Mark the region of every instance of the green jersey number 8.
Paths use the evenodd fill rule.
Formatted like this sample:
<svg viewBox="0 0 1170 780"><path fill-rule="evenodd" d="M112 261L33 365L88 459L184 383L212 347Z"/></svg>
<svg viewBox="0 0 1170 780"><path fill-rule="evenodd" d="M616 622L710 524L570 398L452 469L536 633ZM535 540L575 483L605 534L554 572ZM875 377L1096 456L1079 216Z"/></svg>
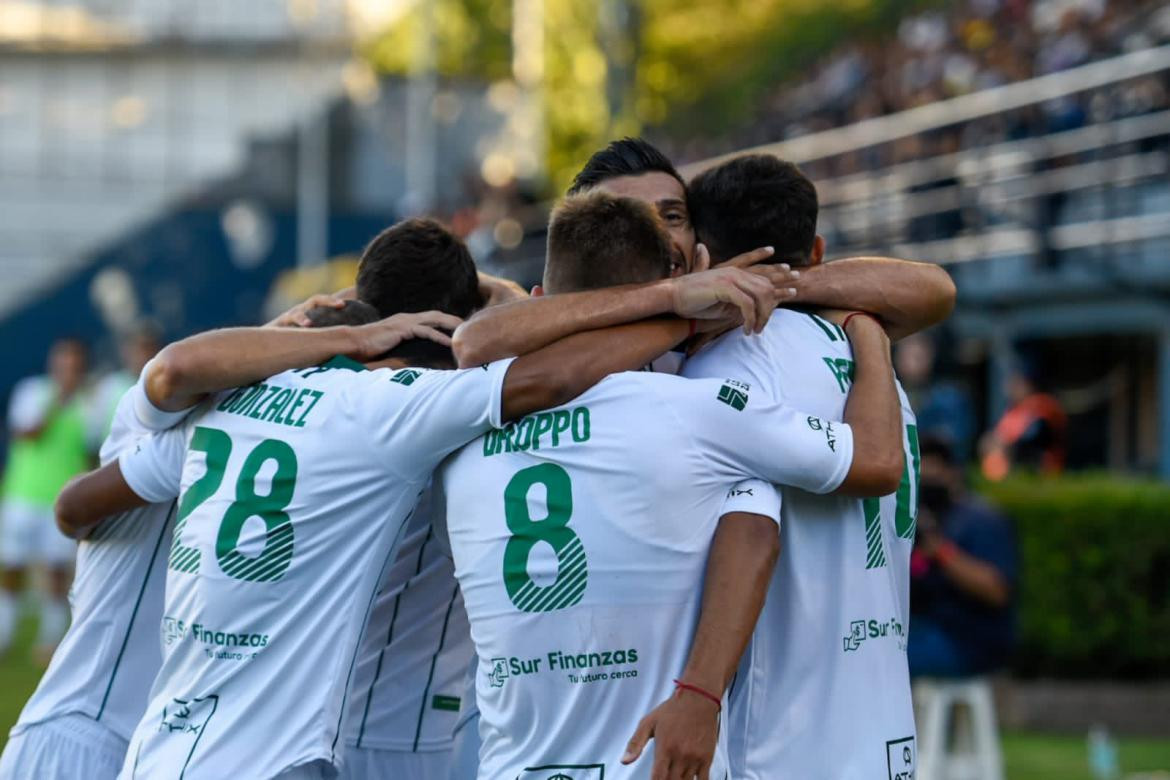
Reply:
<svg viewBox="0 0 1170 780"><path fill-rule="evenodd" d="M236 500L229 506L220 522L215 545L216 558L223 572L233 578L248 581L275 581L282 578L292 559L294 535L291 519L285 510L292 499L298 470L296 454L288 444L278 440L268 439L259 443L245 458L235 488ZM219 429L195 427L189 448L205 454L206 471L180 498L173 543L169 559L169 568L188 573L198 572L201 561L200 550L180 544L181 535L190 514L200 505L216 493L223 481L232 448L231 436ZM264 547L256 557L245 556L237 550L245 522L252 517L258 517L265 525ZM268 495L257 495L255 482L260 469L271 459L276 465Z"/></svg>
<svg viewBox="0 0 1170 780"><path fill-rule="evenodd" d="M568 527L573 508L571 482L568 473L558 465L546 463L520 470L509 482L504 491L505 520L512 534L504 549L503 574L506 591L512 603L523 612L548 612L568 608L580 602L586 589L588 572L585 550L578 535ZM556 554L557 577L548 585L538 585L528 572L529 557L537 542L546 542ZM548 514L546 518L534 521L530 514L528 500L531 489L538 484L546 489Z"/></svg>

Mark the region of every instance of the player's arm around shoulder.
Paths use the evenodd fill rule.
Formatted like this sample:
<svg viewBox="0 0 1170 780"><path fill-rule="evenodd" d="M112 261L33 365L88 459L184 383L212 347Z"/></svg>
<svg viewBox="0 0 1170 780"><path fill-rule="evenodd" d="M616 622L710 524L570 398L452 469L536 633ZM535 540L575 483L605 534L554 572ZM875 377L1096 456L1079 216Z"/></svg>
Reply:
<svg viewBox="0 0 1170 780"><path fill-rule="evenodd" d="M798 290L796 302L801 304L834 307L869 312L880 319L891 339L897 340L943 321L953 310L956 298L956 286L947 271L937 264L876 257L857 257L819 264L805 270L796 284Z"/></svg>
<svg viewBox="0 0 1170 780"><path fill-rule="evenodd" d="M97 469L73 478L59 493L54 508L58 529L69 538L84 539L107 517L147 505L177 498L180 492L183 464L186 453L186 432L182 427L142 437L123 451L117 458Z"/></svg>
<svg viewBox="0 0 1170 780"><path fill-rule="evenodd" d="M122 475L118 461L114 460L100 468L78 476L65 485L57 497L54 508L58 530L67 537L80 540L88 536L99 523L108 516L148 504L128 486Z"/></svg>

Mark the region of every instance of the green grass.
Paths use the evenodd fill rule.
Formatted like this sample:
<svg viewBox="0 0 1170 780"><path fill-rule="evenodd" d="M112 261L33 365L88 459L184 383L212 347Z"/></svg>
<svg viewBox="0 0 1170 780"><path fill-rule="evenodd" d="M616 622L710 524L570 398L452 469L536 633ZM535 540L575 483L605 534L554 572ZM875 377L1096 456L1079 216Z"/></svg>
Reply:
<svg viewBox="0 0 1170 780"><path fill-rule="evenodd" d="M1003 736L1003 748L1008 777L1012 780L1048 779L1061 780L1094 780L1088 768L1088 755L1085 737L1010 733ZM1170 740L1163 739L1118 738L1119 761L1123 774L1155 770L1170 771Z"/></svg>
<svg viewBox="0 0 1170 780"><path fill-rule="evenodd" d="M16 721L25 702L34 690L43 670L32 661L31 648L35 635L36 622L28 613L20 623L13 644L5 654L0 657L0 746L6 742L9 730Z"/></svg>
<svg viewBox="0 0 1170 780"><path fill-rule="evenodd" d="M1088 770L1085 736L1057 736L1033 734L1009 733L1003 737L1003 750L1009 780L1093 780ZM17 719L25 701L34 689L42 671L31 660L30 649L35 631L35 621L27 616L21 623L16 640L8 653L0 658L0 747L6 742L8 731ZM1161 770L1170 771L1170 739L1120 738L1118 742L1121 767L1125 773Z"/></svg>

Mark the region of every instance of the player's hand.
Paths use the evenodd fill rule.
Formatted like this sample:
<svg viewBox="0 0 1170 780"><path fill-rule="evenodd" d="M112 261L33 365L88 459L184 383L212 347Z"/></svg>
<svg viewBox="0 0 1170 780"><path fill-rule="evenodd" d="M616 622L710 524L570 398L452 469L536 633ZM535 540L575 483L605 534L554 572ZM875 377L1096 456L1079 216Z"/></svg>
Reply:
<svg viewBox="0 0 1170 780"><path fill-rule="evenodd" d="M786 273L781 270L771 273L753 273L739 269L722 267L671 279L673 310L680 317L699 320L719 320L736 319L744 325L745 333L757 332L763 328L776 305L796 293L779 281Z"/></svg>
<svg viewBox="0 0 1170 780"><path fill-rule="evenodd" d="M523 288L514 281L484 273L478 272L479 291L484 303L484 307L489 307L516 300L526 299L530 296Z"/></svg>
<svg viewBox="0 0 1170 780"><path fill-rule="evenodd" d="M459 317L437 311L398 314L374 323L355 327L354 332L357 339L357 358L367 360L377 358L406 340L415 339L426 339L447 346L451 345L450 333L463 322Z"/></svg>
<svg viewBox="0 0 1170 780"><path fill-rule="evenodd" d="M266 324L265 327L311 327L312 324L306 313L317 307L328 307L336 309L342 308L346 305L345 300L328 294L314 294L304 301L295 305Z"/></svg>
<svg viewBox="0 0 1170 780"><path fill-rule="evenodd" d="M678 688L673 696L649 713L638 725L620 762L627 765L637 760L650 739L655 741L651 780L707 780L718 737L718 712L713 703Z"/></svg>

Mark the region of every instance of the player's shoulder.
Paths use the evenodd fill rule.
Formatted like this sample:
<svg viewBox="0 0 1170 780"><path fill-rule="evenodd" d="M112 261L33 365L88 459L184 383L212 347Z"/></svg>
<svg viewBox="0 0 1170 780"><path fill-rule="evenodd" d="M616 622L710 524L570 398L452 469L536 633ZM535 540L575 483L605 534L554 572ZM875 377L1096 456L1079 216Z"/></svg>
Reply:
<svg viewBox="0 0 1170 780"><path fill-rule="evenodd" d="M849 341L843 328L812 310L801 308L778 308L771 317L762 335L784 343L788 349L804 347L823 349L827 347L843 350L850 350Z"/></svg>
<svg viewBox="0 0 1170 780"><path fill-rule="evenodd" d="M729 397L742 394L744 405L751 388L750 382L738 378L718 376L698 377L680 376L650 372L625 372L611 376L598 386L599 391L606 392L634 390L656 402L673 408L681 405L720 401L722 396Z"/></svg>

